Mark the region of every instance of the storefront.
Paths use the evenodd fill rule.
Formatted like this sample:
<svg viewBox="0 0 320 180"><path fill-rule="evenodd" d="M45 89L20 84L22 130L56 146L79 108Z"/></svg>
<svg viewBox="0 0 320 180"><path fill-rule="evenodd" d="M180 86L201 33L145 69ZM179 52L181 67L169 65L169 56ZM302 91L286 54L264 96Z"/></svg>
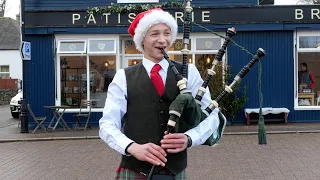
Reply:
<svg viewBox="0 0 320 180"><path fill-rule="evenodd" d="M98 99L94 105L92 119L93 123L97 123L102 114L108 87L117 70L140 62L143 56L135 48L132 39L127 32L128 26L136 14L131 13L90 15L84 10L41 10L41 11L26 11L26 40L32 42L32 60L27 63L27 101L34 106L34 110L37 114L47 115L47 111L42 107L48 105L67 105L77 107L82 99ZM285 107L291 111L288 118L288 122L307 122L320 121L320 108L317 93L320 89L320 85L316 83L313 93L313 99L308 106L299 105L299 99L303 94L299 93L298 78L299 63L304 62L308 63L309 70L313 72L317 82L320 82L320 75L317 71L318 61L320 57L320 26L315 23L320 23L319 6L254 6L238 7L212 7L194 8L193 21L224 36L227 28L234 26L238 32L233 40L254 54L259 47L266 50L267 56L262 59L263 74L262 78L263 82L264 107ZM191 37L190 52L188 56L188 62L194 64L199 70L201 74L205 73L224 41L223 39L197 26L193 26ZM234 44L230 44L226 54L223 59L223 63L230 65L234 76L247 62L251 61L251 57ZM247 95L249 99L244 108L259 108L257 85L257 67L256 65L241 83L248 87ZM171 59L181 61L182 37L182 23L183 11L177 8L169 9L180 24L178 37L168 53ZM76 108L66 110L66 120L70 123L75 122L71 114L80 110ZM241 110L237 118L237 122L244 122L245 116Z"/></svg>
<svg viewBox="0 0 320 180"><path fill-rule="evenodd" d="M58 80L56 86L57 91L56 98L56 105L68 105L79 106L80 99L100 99L97 102L93 111L97 112L101 112L105 104L105 100L107 93L108 86L112 80L117 70L139 63L142 60L143 56L135 47L131 37L119 35L55 35L55 41L57 45L57 58L55 61L56 68L61 71L56 71L56 79ZM211 63L222 44L222 38L214 37L204 34L197 34L191 36L190 52L188 56L188 62L193 63L200 68L203 67L200 63L212 64ZM168 53L170 59L182 61L181 49L183 48L182 37L178 37ZM74 112L78 109L67 109L67 112ZM200 71L205 73L205 68ZM201 61L205 58L205 62Z"/></svg>

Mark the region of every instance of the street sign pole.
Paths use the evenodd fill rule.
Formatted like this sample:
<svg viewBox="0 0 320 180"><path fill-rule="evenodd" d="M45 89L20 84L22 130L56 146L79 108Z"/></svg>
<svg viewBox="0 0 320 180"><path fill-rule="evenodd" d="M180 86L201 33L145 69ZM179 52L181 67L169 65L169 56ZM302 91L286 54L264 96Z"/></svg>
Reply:
<svg viewBox="0 0 320 180"><path fill-rule="evenodd" d="M28 128L28 124L27 107L27 103L26 98L27 100L26 93L26 62L22 57L22 61L23 85L23 97L21 101L21 112L20 116L21 128L20 133L29 133ZM20 0L20 17L21 35L21 44L23 43L25 39L25 0ZM21 45L22 50L23 48L23 46Z"/></svg>

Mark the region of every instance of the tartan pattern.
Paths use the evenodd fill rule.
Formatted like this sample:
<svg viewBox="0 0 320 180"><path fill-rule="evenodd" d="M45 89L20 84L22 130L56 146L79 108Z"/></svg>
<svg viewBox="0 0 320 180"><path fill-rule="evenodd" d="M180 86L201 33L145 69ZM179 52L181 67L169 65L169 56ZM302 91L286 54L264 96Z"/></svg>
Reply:
<svg viewBox="0 0 320 180"><path fill-rule="evenodd" d="M118 167L117 172L116 170L115 180L146 180L146 176L138 172L125 168ZM177 180L186 180L186 174L185 170L180 173L176 175L174 179Z"/></svg>

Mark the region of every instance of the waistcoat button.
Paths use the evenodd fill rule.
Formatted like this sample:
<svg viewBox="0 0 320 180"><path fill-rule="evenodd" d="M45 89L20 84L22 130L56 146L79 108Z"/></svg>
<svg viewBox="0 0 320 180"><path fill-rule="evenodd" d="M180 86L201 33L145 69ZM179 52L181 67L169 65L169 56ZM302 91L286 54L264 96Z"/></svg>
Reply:
<svg viewBox="0 0 320 180"><path fill-rule="evenodd" d="M161 110L160 113L160 115L163 115L164 113L165 112Z"/></svg>
<svg viewBox="0 0 320 180"><path fill-rule="evenodd" d="M158 101L161 103L163 103L163 99L162 98Z"/></svg>

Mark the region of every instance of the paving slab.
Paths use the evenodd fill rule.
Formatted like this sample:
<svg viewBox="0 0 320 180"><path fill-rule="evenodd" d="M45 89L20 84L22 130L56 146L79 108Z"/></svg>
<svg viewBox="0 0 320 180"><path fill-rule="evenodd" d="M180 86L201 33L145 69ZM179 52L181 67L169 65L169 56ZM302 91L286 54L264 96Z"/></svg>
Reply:
<svg viewBox="0 0 320 180"><path fill-rule="evenodd" d="M320 123L289 123L285 124L266 124L266 131L269 133L288 133L292 132L294 133L305 132L320 132ZM256 124L252 125L237 124L230 126L226 126L225 132L228 134L235 133L241 134L242 133L257 133L258 131L258 125Z"/></svg>
<svg viewBox="0 0 320 180"><path fill-rule="evenodd" d="M48 133L46 133L39 128L34 134L30 133L21 133L17 123L3 127L0 127L0 142L24 141L43 140L54 140L77 139L98 139L99 133L99 127L94 127L85 131L83 130L77 130L71 129L69 132L67 129L57 128L53 133L51 129L48 130ZM266 124L266 130L268 134L274 134L281 133L279 134L288 133L320 133L320 123L290 123L286 124ZM226 126L225 130L224 135L238 135L245 134L243 135L254 134L258 134L258 125L249 125L249 126L241 124L236 124L231 126ZM32 129L29 129L31 133Z"/></svg>
<svg viewBox="0 0 320 180"><path fill-rule="evenodd" d="M187 170L188 180L267 180L320 180L320 133L300 133L298 134L270 134L267 138L268 145L258 145L256 135L228 135L223 137L219 144L213 147L203 146L192 147L188 152L189 157ZM30 142L22 142L0 143L1 156L0 157L0 180L52 180L112 180L121 157L119 153L108 147L105 143L98 139L93 139L89 140L42 141Z"/></svg>

